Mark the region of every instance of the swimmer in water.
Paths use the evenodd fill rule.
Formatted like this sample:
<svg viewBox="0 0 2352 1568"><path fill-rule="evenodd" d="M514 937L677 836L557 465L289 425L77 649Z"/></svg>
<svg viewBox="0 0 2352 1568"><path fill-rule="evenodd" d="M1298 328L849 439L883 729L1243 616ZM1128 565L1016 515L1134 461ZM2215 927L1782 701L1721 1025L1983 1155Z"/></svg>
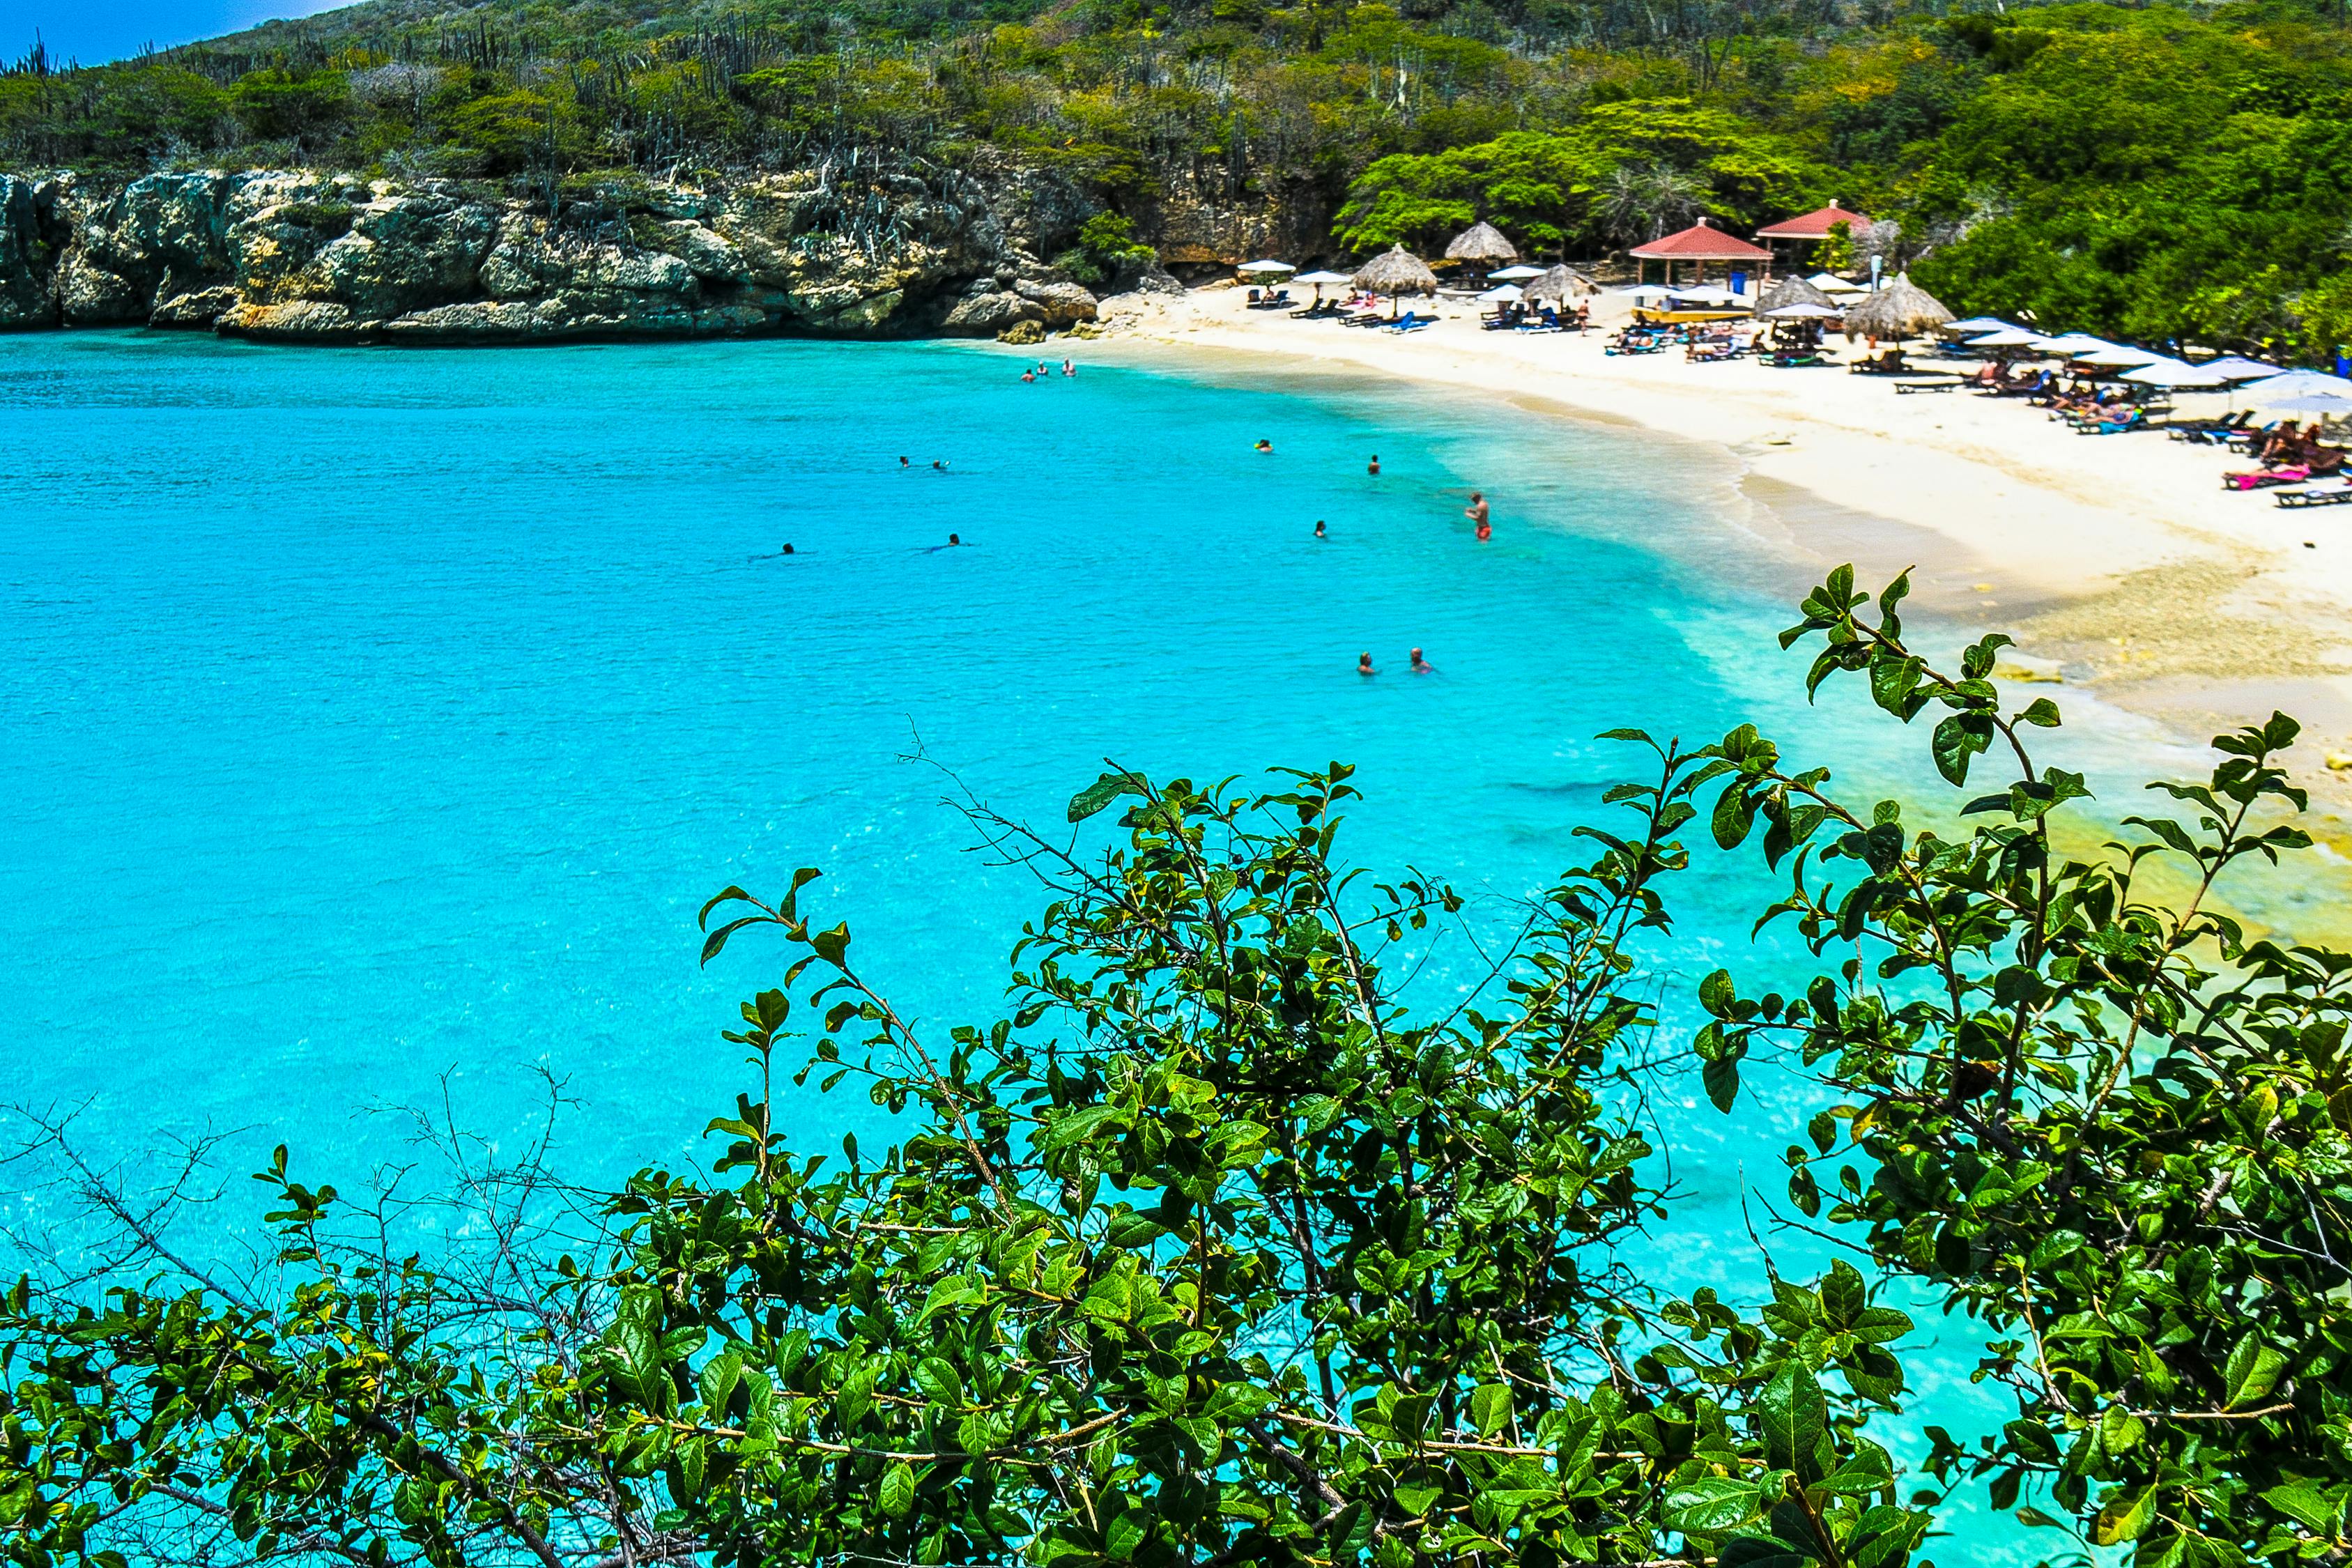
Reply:
<svg viewBox="0 0 2352 1568"><path fill-rule="evenodd" d="M1412 673L1422 674L1433 672L1433 667L1425 660L1422 647L1416 647L1411 649L1410 658Z"/></svg>
<svg viewBox="0 0 2352 1568"><path fill-rule="evenodd" d="M1370 458L1368 467L1368 474L1376 477L1381 473L1381 463L1376 454Z"/></svg>
<svg viewBox="0 0 2352 1568"><path fill-rule="evenodd" d="M1021 378L1025 383L1034 383L1037 378L1034 372L1025 369Z"/></svg>
<svg viewBox="0 0 2352 1568"><path fill-rule="evenodd" d="M905 456L901 456L898 460L902 469L906 469L910 468L910 463L908 458Z"/></svg>
<svg viewBox="0 0 2352 1568"><path fill-rule="evenodd" d="M780 552L782 556L790 556L795 554L794 546L790 542L784 542Z"/></svg>
<svg viewBox="0 0 2352 1568"><path fill-rule="evenodd" d="M941 459L934 459L930 466L935 471L946 471L949 463Z"/></svg>
<svg viewBox="0 0 2352 1568"><path fill-rule="evenodd" d="M1476 523L1484 525L1488 521L1489 509L1481 492L1474 489L1470 497L1470 505L1465 509L1465 515Z"/></svg>
<svg viewBox="0 0 2352 1568"><path fill-rule="evenodd" d="M1076 374L1075 364L1073 360L1066 357L1063 363L1062 374L1067 377L1074 377Z"/></svg>
<svg viewBox="0 0 2352 1568"><path fill-rule="evenodd" d="M1358 673L1363 677L1372 677L1377 673L1373 666L1371 654L1366 650L1360 657Z"/></svg>
<svg viewBox="0 0 2352 1568"><path fill-rule="evenodd" d="M1263 455L1271 455L1273 451L1272 444L1269 439L1262 438L1255 443L1254 450Z"/></svg>
<svg viewBox="0 0 2352 1568"><path fill-rule="evenodd" d="M961 547L962 542L958 532L950 532L948 541L948 547Z"/></svg>
<svg viewBox="0 0 2352 1568"><path fill-rule="evenodd" d="M1314 527L1314 537L1320 541L1328 538L1326 523L1323 520L1318 520Z"/></svg>

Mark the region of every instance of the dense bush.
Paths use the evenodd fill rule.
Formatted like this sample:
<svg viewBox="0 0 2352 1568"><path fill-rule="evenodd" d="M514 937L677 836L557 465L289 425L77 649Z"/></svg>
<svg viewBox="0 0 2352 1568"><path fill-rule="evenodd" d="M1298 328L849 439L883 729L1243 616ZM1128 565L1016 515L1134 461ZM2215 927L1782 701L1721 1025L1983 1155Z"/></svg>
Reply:
<svg viewBox="0 0 2352 1568"><path fill-rule="evenodd" d="M1903 722L1931 714L1934 767L1984 824L1959 835L1906 829L1896 803L1850 804L1747 725L1694 753L1623 731L1647 776L1609 792L1631 820L1586 829L1598 858L1564 877L1471 994L1409 1009L1409 978L1463 903L1423 878L1369 883L1337 857L1350 771L1283 773L1258 796L1112 771L1071 801L1072 824L1119 815L1097 850L974 810L984 840L1040 875L1051 900L1014 950L1006 1016L937 1037L905 1021L835 928L803 913L806 870L772 904L731 887L706 906L706 963L751 935L785 943L783 981L740 1008L752 1084L709 1129L721 1149L708 1174L650 1169L601 1194L460 1142L452 1192L347 1194L298 1179L282 1147L260 1172L278 1255L241 1273L173 1250L173 1204L107 1183L54 1122L37 1145L89 1207L98 1276L27 1278L0 1303L0 1521L12 1563L657 1563L1412 1564L1596 1563L1675 1568L1905 1568L1955 1489L2154 1568L2341 1560L2351 1490L2352 1075L2343 1042L2352 957L2250 940L2209 902L2217 879L2301 847L2295 793L2272 763L2291 721L2221 739L2221 765L2104 858L2066 858L2049 825L2085 795L2080 778L2033 763L2028 735L2060 720L2046 698L2007 711L1988 637L1944 672L1904 642L1896 583L1873 606L1843 569L1813 593L1786 642L1822 637L1811 685L1851 671ZM1821 1226L1864 1259L1799 1284L1758 1255L1740 1305L1710 1290L1664 1300L1641 1266L1675 1208L1634 1114L1656 1075L1695 1074L1723 1108L1773 1058L1815 1082L1807 1143L1789 1150L1790 1224ZM1683 831L1703 816L1715 839L1793 869L1781 903L1826 967L1760 993L1717 971L1697 988L1707 1019L1686 1059L1653 1052ZM1874 1298L1885 1279L1927 1281L1994 1334L1979 1374L2014 1394L2016 1416L1906 1463L1872 1435L1905 1401L1911 1319ZM820 1151L775 1116L779 1070L894 1112L898 1142ZM2147 900L2141 868L2158 855L2184 864L2197 892L2182 908ZM419 1202L436 1203L441 1256L388 1245Z"/></svg>

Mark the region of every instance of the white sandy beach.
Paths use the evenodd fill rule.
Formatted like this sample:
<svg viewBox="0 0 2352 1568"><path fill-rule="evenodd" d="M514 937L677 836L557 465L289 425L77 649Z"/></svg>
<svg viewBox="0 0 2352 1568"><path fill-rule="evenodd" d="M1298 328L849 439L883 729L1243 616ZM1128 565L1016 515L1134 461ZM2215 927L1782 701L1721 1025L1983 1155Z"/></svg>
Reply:
<svg viewBox="0 0 2352 1568"><path fill-rule="evenodd" d="M1550 404L1574 415L1634 425L1724 447L1743 465L1744 525L1828 565L1853 559L1867 583L1912 563L1923 603L2019 637L2026 668L2051 671L2196 739L2284 708L2306 724L2294 764L2340 810L2352 803L2352 777L2326 774L2326 755L2352 750L2352 510L2281 510L2268 493L2224 493L2219 475L2245 463L2222 450L2148 433L2083 437L2024 402L1969 394L1899 395L1889 380L1829 368L1777 371L1756 363L1688 363L1677 351L1632 358L1603 355L1602 319L1584 335L1482 332L1473 303L1443 300L1437 325L1406 336L1245 310L1243 289L1206 289L1181 297L1122 296L1105 314L1114 336L1202 349L1278 355L1288 372L1378 373ZM2211 395L2180 399L2184 413L2227 406Z"/></svg>

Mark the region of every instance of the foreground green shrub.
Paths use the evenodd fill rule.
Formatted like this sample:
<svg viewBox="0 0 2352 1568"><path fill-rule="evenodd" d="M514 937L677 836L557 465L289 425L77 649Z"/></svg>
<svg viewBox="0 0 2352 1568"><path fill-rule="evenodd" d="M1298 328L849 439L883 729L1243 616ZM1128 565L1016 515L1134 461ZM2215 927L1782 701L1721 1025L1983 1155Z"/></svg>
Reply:
<svg viewBox="0 0 2352 1568"><path fill-rule="evenodd" d="M1007 1017L935 1037L908 1024L853 956L847 927L818 930L799 907L811 870L772 903L730 888L707 908L706 963L750 933L788 945L783 982L740 1010L753 1086L709 1129L725 1145L708 1175L645 1170L615 1194L574 1193L529 1156L502 1165L463 1144L438 1258L390 1244L418 1199L397 1189L358 1200L296 1180L282 1148L263 1173L278 1252L247 1277L182 1259L157 1205L125 1199L52 1123L47 1139L123 1247L94 1295L64 1278L20 1283L0 1313L0 1516L12 1562L657 1563L1380 1563L1450 1561L1885 1568L1913 1559L1948 1489L1984 1478L1995 1504L2169 1564L2338 1557L2344 1549L2347 1128L2336 955L2249 942L2205 898L2221 871L2303 842L2263 811L2303 804L2269 760L2292 724L2229 738L2210 784L2175 789L2194 823L2142 822L2154 842L2096 865L2059 856L2048 828L2082 781L2032 764L2024 731L2059 720L2047 700L2004 713L1988 638L1943 675L1904 643L1892 587L1873 620L1841 571L1785 640L1825 637L1811 684L1853 670L1904 721L1936 709L1935 763L1957 788L1996 747L2015 777L1968 804L1989 821L1960 840L1906 832L1892 802L1855 811L1746 726L1696 753L1649 742L1650 777L1610 793L1633 818L1551 892L1482 985L1441 1012L1407 1011L1405 978L1462 903L1426 878L1371 883L1336 858L1349 769L1284 773L1260 795L1111 771L1071 802L1073 824L1118 811L1116 842L1096 855L974 808L989 847L1039 874L1051 900L1014 951ZM1727 847L1754 837L1795 875L1781 904L1830 967L1789 994L1744 995L1727 973L1706 980L1696 1068L1721 1107L1772 1057L1819 1080L1810 1149L1791 1149L1791 1203L1893 1275L1932 1280L2000 1334L1980 1374L2014 1387L2019 1415L1997 1434L1937 1438L1920 1488L1868 1431L1906 1394L1899 1345L1913 1328L1850 1263L1800 1285L1757 1258L1749 1311L1708 1292L1662 1301L1638 1268L1643 1232L1675 1220L1635 1121L1683 829L1704 810ZM777 1070L833 1095L850 1084L900 1119L891 1148L819 1153L779 1127ZM2154 854L2187 857L2206 891L2176 911L2136 893L2135 868Z"/></svg>

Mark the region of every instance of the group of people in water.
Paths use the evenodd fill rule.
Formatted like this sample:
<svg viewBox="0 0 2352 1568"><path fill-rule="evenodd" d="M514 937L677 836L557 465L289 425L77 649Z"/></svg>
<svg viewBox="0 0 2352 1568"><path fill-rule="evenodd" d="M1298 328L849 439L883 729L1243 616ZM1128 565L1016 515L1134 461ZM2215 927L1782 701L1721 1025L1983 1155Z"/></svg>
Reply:
<svg viewBox="0 0 2352 1568"><path fill-rule="evenodd" d="M1032 383L1049 378L1054 373L1048 362L1040 361L1032 368L1024 367L1020 378L1024 383ZM1066 357L1060 368L1060 374L1066 377L1076 377L1076 369L1074 360Z"/></svg>
<svg viewBox="0 0 2352 1568"><path fill-rule="evenodd" d="M1422 647L1414 646L1409 653L1411 673L1419 674L1434 673L1434 667L1425 660ZM1360 654L1357 671L1360 677L1375 677L1379 672L1373 662L1373 655L1368 650Z"/></svg>
<svg viewBox="0 0 2352 1568"><path fill-rule="evenodd" d="M1475 538L1482 542L1490 541L1493 533L1489 504L1482 491L1473 489L1463 515L1474 524ZM1410 649L1409 668L1416 675L1434 672L1434 667L1427 662L1420 647ZM1368 649L1360 654L1356 672L1362 677L1374 677L1379 672ZM1318 541L1327 541L1329 536L1326 520L1317 519L1312 536ZM1380 458L1375 454L1370 458L1367 469L1369 476L1377 477L1381 473ZM1272 455L1271 441L1261 437L1255 445L1255 449L1263 455Z"/></svg>

